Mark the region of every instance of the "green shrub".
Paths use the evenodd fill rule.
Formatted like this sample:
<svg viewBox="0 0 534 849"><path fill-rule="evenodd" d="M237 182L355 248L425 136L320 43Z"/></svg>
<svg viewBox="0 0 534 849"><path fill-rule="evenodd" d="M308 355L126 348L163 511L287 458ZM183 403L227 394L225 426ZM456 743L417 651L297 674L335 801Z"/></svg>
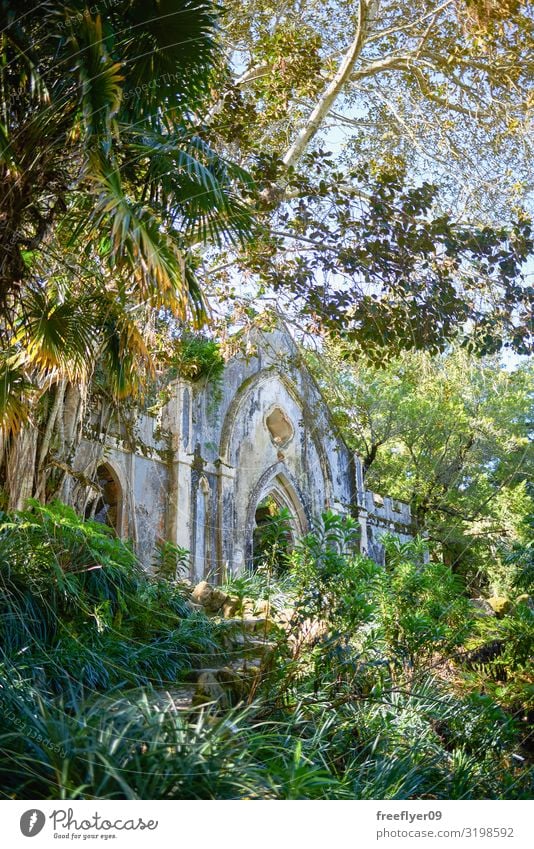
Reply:
<svg viewBox="0 0 534 849"><path fill-rule="evenodd" d="M202 615L193 613L179 585L148 576L141 568L129 545L118 539L109 528L99 523L83 521L70 509L58 502L46 507L34 502L30 509L3 519L0 525L0 635L4 660L49 694L88 689L104 690L120 685L172 684L207 657L221 652L218 626Z"/></svg>
<svg viewBox="0 0 534 849"><path fill-rule="evenodd" d="M3 518L0 527L0 606L11 612L6 618L2 617L2 637L9 645L24 642L28 629L23 617L15 615L18 602L22 605L21 612L28 607L33 608L35 615L31 617L30 630L35 625L37 635L42 634L45 626L54 631L58 626L60 618L65 621L98 617L100 610L111 616L126 608L127 599L136 594L142 579L142 571L130 546L118 539L111 529L99 523L82 520L72 509L58 502L46 507L37 502L31 502L31 509Z"/></svg>
<svg viewBox="0 0 534 849"><path fill-rule="evenodd" d="M288 568L291 536L291 514L287 508L280 508L273 499L268 498L259 506L265 515L262 521L255 526L253 547L254 553L253 560L254 570L265 574L269 577L278 577L284 574Z"/></svg>
<svg viewBox="0 0 534 849"><path fill-rule="evenodd" d="M189 552L188 550L169 541L159 539L156 543L156 550L153 562L154 573L159 577L170 580L182 579L187 576L189 561Z"/></svg>
<svg viewBox="0 0 534 849"><path fill-rule="evenodd" d="M175 340L169 356L169 363L171 371L181 376L194 381L204 378L213 383L219 382L225 367L225 362L220 352L220 348L217 341L202 334L186 333L184 332L181 337Z"/></svg>
<svg viewBox="0 0 534 849"><path fill-rule="evenodd" d="M254 705L224 714L178 712L162 693L199 667L227 662L221 646L223 625L192 609L179 584L150 577L141 570L131 550L102 525L83 521L59 503L46 508L36 504L28 511L3 519L0 525L0 623L3 649L0 660L0 794L3 798L250 799L409 799L528 798L530 790L523 719L532 640L532 611L527 603L519 604L501 618L474 617L460 579L441 563L424 563L422 543L401 544L388 538L385 568L357 554L357 523L328 513L294 549L288 572L276 580L270 569L233 578L226 589L241 597L270 599L275 607L297 606L293 639L304 625L319 619L322 626L308 643L291 642L293 657L280 654ZM473 651L493 647L486 660L467 667ZM439 679L443 668L454 682Z"/></svg>
<svg viewBox="0 0 534 849"><path fill-rule="evenodd" d="M366 598L367 593L362 593L362 570L371 582L378 567L371 561L366 561L359 573L354 564L362 562L356 556L359 528L357 522L349 517L342 517L331 512L325 512L320 519L316 520L311 531L298 541L292 556L292 570L297 598L298 620L314 618L328 623L332 631L351 633L353 629L368 620L371 610Z"/></svg>
<svg viewBox="0 0 534 849"><path fill-rule="evenodd" d="M328 653L328 663L318 663L325 670L341 673L340 661L347 667L354 666L349 659L374 663L377 672L380 666L389 669L389 674L412 675L428 664L433 656L439 653L445 654L462 645L472 628L473 616L460 578L448 567L438 562L424 563L422 544L418 541L402 545L394 538L384 538L387 567L382 567L354 552L355 527L353 521L326 513L321 523L297 545L293 561L293 570L298 596L296 625L311 619L319 620L326 625L322 643Z"/></svg>
<svg viewBox="0 0 534 849"><path fill-rule="evenodd" d="M15 792L18 798L46 799L105 798L136 799L191 799L232 798L249 794L251 790L251 767L242 768L248 757L230 723L219 726L213 724L207 716L200 716L198 722L192 725L168 705L158 705L153 693L133 692L127 698L118 693L96 698L89 696L69 708L61 702L46 701L33 691L24 687L24 695L11 689L6 697L6 682L2 680L0 694L4 716L18 719L1 724L0 743L4 756L0 765L0 794L6 799Z"/></svg>
<svg viewBox="0 0 534 849"><path fill-rule="evenodd" d="M534 710L534 688L531 672L532 655L534 650L534 612L528 604L518 604L501 618L491 617L483 617L477 621L475 631L468 645L469 650L464 676L470 686L490 694L501 705L521 716L528 722L528 714Z"/></svg>

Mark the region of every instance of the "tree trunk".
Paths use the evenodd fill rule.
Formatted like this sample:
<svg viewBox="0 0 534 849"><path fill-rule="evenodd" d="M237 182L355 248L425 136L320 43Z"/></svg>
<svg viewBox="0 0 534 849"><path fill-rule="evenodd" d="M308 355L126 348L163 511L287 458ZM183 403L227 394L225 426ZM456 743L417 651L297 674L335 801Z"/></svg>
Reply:
<svg viewBox="0 0 534 849"><path fill-rule="evenodd" d="M23 510L27 501L34 493L34 486L36 471L38 435L38 429L30 423L25 425L12 439L7 452L7 470L6 479L8 498L8 510Z"/></svg>
<svg viewBox="0 0 534 849"><path fill-rule="evenodd" d="M87 498L88 479L92 478L102 455L102 447L92 452L88 467L89 477L72 467L82 436L83 421L86 413L87 387L74 384L63 379L42 392L39 405L35 401L30 422L22 427L18 433L0 437L0 473L6 492L6 503L9 510L23 510L29 497L34 497L44 503L58 496L75 507L74 501L81 503Z"/></svg>
<svg viewBox="0 0 534 849"><path fill-rule="evenodd" d="M62 380L56 385L54 401L49 415L39 453L39 458L36 473L36 490L35 495L43 504L46 497L46 486L48 478L49 469L45 464L49 451L57 420L62 416L62 409L66 387L66 380Z"/></svg>
<svg viewBox="0 0 534 849"><path fill-rule="evenodd" d="M365 478L371 466L376 459L377 453L381 443L373 443L370 448L365 455L362 467L363 474L364 478Z"/></svg>

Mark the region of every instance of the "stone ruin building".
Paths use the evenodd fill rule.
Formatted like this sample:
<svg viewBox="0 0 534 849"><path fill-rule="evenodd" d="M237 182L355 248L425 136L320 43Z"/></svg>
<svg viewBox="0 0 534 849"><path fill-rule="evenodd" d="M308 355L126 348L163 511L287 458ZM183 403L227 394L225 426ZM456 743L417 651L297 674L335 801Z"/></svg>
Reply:
<svg viewBox="0 0 534 849"><path fill-rule="evenodd" d="M226 366L219 386L179 379L170 383L168 399L158 413L137 416L133 437L118 426L100 433L96 414L90 422L75 458L74 467L83 471L96 447L105 450L97 472L102 493L94 517L113 525L120 536L132 539L140 560L149 569L158 540L170 540L189 551L191 580L209 577L213 581L252 565L255 526L267 497L290 512L292 535L296 538L307 531L313 519L327 509L357 517L361 528L360 547L380 563L384 556L379 537L387 530L405 540L411 537L411 518L409 505L380 497L364 487L361 459L348 448L336 428L318 385L307 369L291 336L283 328L273 332L255 331L251 354L234 356Z"/></svg>

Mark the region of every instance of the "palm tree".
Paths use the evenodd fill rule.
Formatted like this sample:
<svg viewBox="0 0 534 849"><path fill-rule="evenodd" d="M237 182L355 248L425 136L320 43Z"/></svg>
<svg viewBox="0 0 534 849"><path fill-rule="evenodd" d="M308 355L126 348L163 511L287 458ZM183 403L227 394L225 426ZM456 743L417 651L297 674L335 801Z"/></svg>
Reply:
<svg viewBox="0 0 534 849"><path fill-rule="evenodd" d="M217 34L217 7L209 0L105 0L90 5L80 0L43 0L0 0L0 338L3 350L0 361L0 479L3 466L9 506L20 506L27 495L45 497L46 481L41 475L55 431L78 432L84 397L98 361L106 373L112 398L122 397L134 388L142 362L150 370L150 356L141 334L154 309L164 309L180 320L198 323L205 319L205 302L195 271L195 247L210 242L244 242L253 230L247 195L252 187L244 171L215 154L203 137L200 116L222 63ZM68 408L77 412L72 422L61 420ZM56 455L56 464L69 454L72 444Z"/></svg>
<svg viewBox="0 0 534 849"><path fill-rule="evenodd" d="M250 214L236 192L236 183L247 181L243 172L219 158L195 132L197 114L221 63L216 35L216 9L210 0L103 0L101 14L88 10L83 2L51 0L36 4L31 0L1 0L0 131L0 297L4 311L29 275L34 252L46 250L53 227L64 227L69 234L71 250L82 248L86 256L98 254L114 273L128 272L139 294L182 311L201 309L201 297L192 276L187 274L187 247L194 239L243 239L251 229Z"/></svg>

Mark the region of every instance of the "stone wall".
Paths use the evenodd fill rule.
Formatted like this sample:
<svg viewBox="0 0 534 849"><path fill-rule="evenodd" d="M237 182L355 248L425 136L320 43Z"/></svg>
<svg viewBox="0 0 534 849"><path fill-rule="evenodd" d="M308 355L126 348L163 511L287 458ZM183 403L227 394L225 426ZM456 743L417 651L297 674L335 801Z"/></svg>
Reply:
<svg viewBox="0 0 534 849"><path fill-rule="evenodd" d="M170 385L168 401L158 417L138 416L131 434L89 432L75 460L82 469L96 442L105 441L105 461L120 483L122 499L118 531L134 540L139 556L148 568L152 560L155 541L166 538L190 551L190 576L194 581L208 577L215 582L251 563L256 507L268 495L290 512L295 537L307 531L313 518L327 509L359 516L362 532L362 549L380 560L379 536L388 530L408 539L411 521L409 507L365 490L360 459L350 451L336 430L318 386L302 362L299 352L288 333L281 330L270 333L258 331L250 338L247 353L233 357L226 366L220 384L177 380Z"/></svg>

